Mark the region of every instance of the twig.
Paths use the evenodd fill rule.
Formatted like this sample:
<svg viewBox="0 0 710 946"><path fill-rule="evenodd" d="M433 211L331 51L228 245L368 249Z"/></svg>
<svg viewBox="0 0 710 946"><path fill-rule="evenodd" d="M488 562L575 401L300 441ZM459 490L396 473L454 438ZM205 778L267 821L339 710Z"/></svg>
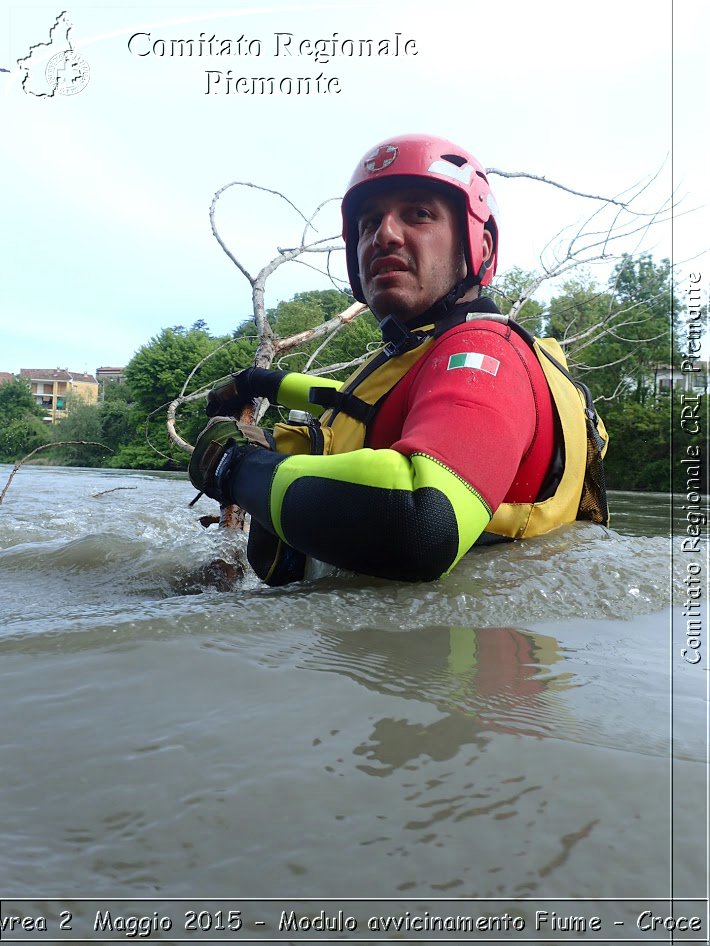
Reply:
<svg viewBox="0 0 710 946"><path fill-rule="evenodd" d="M274 353L265 366L269 368L275 355L284 356L298 346L310 341L326 336L326 340L339 329L348 324L367 310L367 306L356 302L341 313L313 328L295 334L285 339L274 339ZM203 399L214 386L214 381L189 395L183 393L168 404L155 409L149 417L167 407L166 422L169 438L174 444L187 453L191 454L195 448L179 435L176 428L177 412L182 405L188 402ZM332 371L361 362L357 360L332 367ZM256 412L257 421L268 405L258 405ZM152 448L158 452L158 448L151 444Z"/></svg>
<svg viewBox="0 0 710 946"><path fill-rule="evenodd" d="M520 172L506 171L496 168L486 168L487 173L491 175L496 175L505 178L524 178L549 185L555 187L573 195L602 202L606 204L614 204L624 209L628 209L633 198L629 201L622 201L615 198L611 198L580 191L541 175L535 175L528 172ZM636 211L632 211L638 215L646 215ZM654 175L653 180L658 175Z"/></svg>
<svg viewBox="0 0 710 946"><path fill-rule="evenodd" d="M101 443L90 441L60 441L56 442L43 444L34 449L20 460L16 462L4 488L0 496L0 505L2 504L6 494L14 477L24 463L40 451L60 446L71 445L92 445L101 447L107 451L112 452L109 447Z"/></svg>
<svg viewBox="0 0 710 946"><path fill-rule="evenodd" d="M133 486L120 486L107 490L92 494L92 498L97 498L119 490L134 490L139 487Z"/></svg>
<svg viewBox="0 0 710 946"><path fill-rule="evenodd" d="M332 333L341 328L344 324L348 324L367 310L367 306L359 302L355 302L345 310L345 311L314 327L295 334L285 339L278 339L276 345L276 351L280 353L288 351L302 344Z"/></svg>

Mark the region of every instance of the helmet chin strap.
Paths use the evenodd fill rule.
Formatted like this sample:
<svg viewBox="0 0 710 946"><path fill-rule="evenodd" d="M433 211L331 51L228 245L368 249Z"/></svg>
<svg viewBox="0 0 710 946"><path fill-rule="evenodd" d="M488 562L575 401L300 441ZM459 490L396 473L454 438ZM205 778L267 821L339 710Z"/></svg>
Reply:
<svg viewBox="0 0 710 946"><path fill-rule="evenodd" d="M423 313L411 320L407 320L407 328L414 329L427 325L435 324L451 315L459 300L474 286L480 286L485 275L491 264L490 259L483 260L477 274L471 275L470 270L470 263L467 259L467 275L455 284L449 292L436 302Z"/></svg>
<svg viewBox="0 0 710 946"><path fill-rule="evenodd" d="M422 343L432 332L416 331L425 326L437 326L434 337L466 318L466 313L479 312L500 314L499 310L490 297L480 295L474 299L459 306L455 302L467 291L466 284L471 284L468 279L459 283L441 300L419 316L405 324L399 319L391 314L380 321L380 328L385 345L384 354L389 358L399 355ZM464 292L460 291L463 284Z"/></svg>
<svg viewBox="0 0 710 946"><path fill-rule="evenodd" d="M451 315L458 302L473 286L480 285L482 276L472 276L468 275L455 284L449 292L421 314L413 319L407 321L407 328L414 329L427 325L435 324L439 321Z"/></svg>
<svg viewBox="0 0 710 946"><path fill-rule="evenodd" d="M419 343L418 337L413 334L414 330L443 321L452 315L460 299L464 296L475 286L480 286L487 270L490 266L490 260L484 260L477 274L470 273L470 263L467 259L467 274L460 280L442 297L424 312L405 323L401 319L388 315L380 324L384 340L392 354L398 354Z"/></svg>

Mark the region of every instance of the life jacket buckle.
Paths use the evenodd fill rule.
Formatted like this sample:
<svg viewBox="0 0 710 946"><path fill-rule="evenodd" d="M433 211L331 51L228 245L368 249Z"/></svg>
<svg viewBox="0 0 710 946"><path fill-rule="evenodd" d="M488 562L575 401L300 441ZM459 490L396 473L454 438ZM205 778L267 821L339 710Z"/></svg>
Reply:
<svg viewBox="0 0 710 946"><path fill-rule="evenodd" d="M403 353L413 347L418 343L418 337L411 332L394 316L387 316L380 322L380 328L383 339L386 343L383 350L388 359Z"/></svg>

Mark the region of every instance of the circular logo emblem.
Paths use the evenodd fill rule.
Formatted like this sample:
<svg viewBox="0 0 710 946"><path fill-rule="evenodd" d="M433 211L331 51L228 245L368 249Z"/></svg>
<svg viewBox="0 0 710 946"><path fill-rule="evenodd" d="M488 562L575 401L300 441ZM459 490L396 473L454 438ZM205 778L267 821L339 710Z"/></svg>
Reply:
<svg viewBox="0 0 710 946"><path fill-rule="evenodd" d="M90 72L88 63L80 56L72 50L66 50L56 54L48 61L45 73L47 81L53 90L64 95L73 95L83 90L89 82Z"/></svg>
<svg viewBox="0 0 710 946"><path fill-rule="evenodd" d="M366 157L364 164L366 170L371 173L381 171L388 167L394 162L398 155L398 148L393 145L383 145Z"/></svg>

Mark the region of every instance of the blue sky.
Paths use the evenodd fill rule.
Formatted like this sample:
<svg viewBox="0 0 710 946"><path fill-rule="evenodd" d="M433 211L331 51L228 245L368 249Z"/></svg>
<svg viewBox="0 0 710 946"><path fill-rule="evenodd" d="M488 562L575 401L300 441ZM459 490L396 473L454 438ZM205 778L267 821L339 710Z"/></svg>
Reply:
<svg viewBox="0 0 710 946"><path fill-rule="evenodd" d="M585 5L545 0L403 2L233 3L223 8L160 3L138 8L86 1L74 8L9 4L0 0L0 68L0 112L5 133L0 160L3 181L0 292L0 370L57 366L93 372L99 365L124 365L138 348L164 327L204 319L214 333L227 333L250 314L250 287L213 239L207 214L215 190L233 180L248 181L282 191L308 215L323 200L341 195L357 159L375 142L406 131L429 132L451 138L472 150L486 166L547 176L580 190L611 196L658 173L641 200L644 211L656 210L675 188L679 208L674 225L662 224L623 246L630 251L648 250L658 257L674 254L680 286L692 268L709 280L707 188L710 5L704 0L607 0ZM515 265L536 269L541 249L561 228L585 217L595 206L540 184L493 177L492 182L502 213L499 271ZM301 237L302 224L296 214L264 195L232 187L218 202L218 222L225 240L248 266L256 268ZM19 59L48 38L50 28L64 8L72 24L71 43L90 71L89 83L77 94L38 97L23 90ZM276 55L277 33L288 34L307 54L317 39L410 41L410 55L369 58L340 56L318 63L313 55ZM337 77L340 93L287 95L222 94L228 69L236 77ZM260 40L260 54L224 56L137 55L174 39L197 39ZM289 264L269 282L268 305L301 290L329 287L328 280L302 265ZM319 234L338 233L336 202L319 217ZM207 95L207 70L222 71L222 83Z"/></svg>

